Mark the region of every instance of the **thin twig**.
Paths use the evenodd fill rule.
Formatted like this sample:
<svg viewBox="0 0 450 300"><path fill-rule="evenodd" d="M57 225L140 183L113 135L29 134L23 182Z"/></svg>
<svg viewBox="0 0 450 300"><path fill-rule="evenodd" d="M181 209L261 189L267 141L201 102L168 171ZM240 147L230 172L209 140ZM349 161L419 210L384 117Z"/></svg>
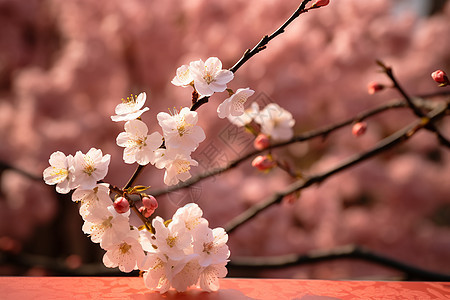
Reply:
<svg viewBox="0 0 450 300"><path fill-rule="evenodd" d="M279 202L286 196L298 191L306 188L314 184L322 182L329 177L337 173L347 169L395 146L396 145L405 141L412 137L416 132L425 127L431 122L436 120L443 116L446 111L447 105L441 103L437 108L426 115L426 117L416 121L401 130L382 140L372 149L363 153L355 155L343 161L336 166L328 170L328 171L311 176L292 184L286 190L277 193L264 201L258 203L248 209L233 219L225 226L225 230L229 233L231 232L254 217L267 208Z"/></svg>
<svg viewBox="0 0 450 300"><path fill-rule="evenodd" d="M415 104L412 99L401 86L398 81L394 75L391 67L387 66L382 62L378 59L377 64L382 67L383 70L393 83L394 87L403 97L409 106L416 116L420 117L424 117L425 113L417 106ZM450 141L444 136L442 134L433 122L427 125L427 129L435 133L440 143L445 146L450 148Z"/></svg>
<svg viewBox="0 0 450 300"><path fill-rule="evenodd" d="M308 11L305 7L312 0L304 0L297 9L291 16L288 20L283 23L279 28L270 35L266 35L261 39L259 43L254 46L251 50L249 49L246 50L240 60L239 60L232 68L228 69L234 73L247 61L252 57L261 51L265 49L268 43L273 39L279 35L285 32L286 27L302 14Z"/></svg>
<svg viewBox="0 0 450 300"><path fill-rule="evenodd" d="M132 176L127 183L123 188L124 191L132 186L139 175L143 170L145 166L141 165L138 165L134 172Z"/></svg>
<svg viewBox="0 0 450 300"><path fill-rule="evenodd" d="M252 57L258 53L266 48L268 43L273 39L279 35L285 32L286 27L294 21L298 17L303 13L307 12L309 10L305 9L306 5L312 0L304 0L297 9L291 16L288 20L283 23L279 28L270 35L266 35L261 39L259 43L254 46L253 49L247 49L244 53L242 57L236 62L234 66L229 69L230 71L234 73L245 63ZM194 102L194 100L190 110L195 112L199 107L208 102L210 97L206 96L199 99Z"/></svg>

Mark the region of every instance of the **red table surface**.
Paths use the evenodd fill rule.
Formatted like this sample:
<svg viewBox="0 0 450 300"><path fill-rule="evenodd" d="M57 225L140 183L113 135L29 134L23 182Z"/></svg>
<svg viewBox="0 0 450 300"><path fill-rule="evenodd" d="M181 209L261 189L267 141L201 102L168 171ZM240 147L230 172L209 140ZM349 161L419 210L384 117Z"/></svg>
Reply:
<svg viewBox="0 0 450 300"><path fill-rule="evenodd" d="M349 281L305 280L283 279L245 279L229 278L221 279L219 291L210 293L194 288L182 293L177 293L172 290L162 295L146 289L142 278L132 277L0 277L0 299L7 299L22 300L31 299L35 300L42 299L158 299L288 299L315 300L350 299L450 299L450 283L440 282Z"/></svg>

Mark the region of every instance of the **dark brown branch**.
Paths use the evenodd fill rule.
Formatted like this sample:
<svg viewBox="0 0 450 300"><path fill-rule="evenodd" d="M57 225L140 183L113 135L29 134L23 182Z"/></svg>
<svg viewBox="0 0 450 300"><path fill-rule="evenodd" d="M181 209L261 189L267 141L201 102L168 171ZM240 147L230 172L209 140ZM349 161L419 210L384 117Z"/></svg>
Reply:
<svg viewBox="0 0 450 300"><path fill-rule="evenodd" d="M308 11L308 9L305 9L306 5L312 0L304 0L297 9L291 16L288 20L283 23L279 28L270 35L265 35L260 41L257 45L255 45L253 49L247 49L244 53L242 57L236 62L234 66L228 69L234 73L245 63L252 57L258 53L266 48L268 43L273 39L284 32L287 26L295 20L299 15ZM208 102L210 97L209 96L203 97L195 101L192 105L190 109L192 111L196 111L199 107Z"/></svg>
<svg viewBox="0 0 450 300"><path fill-rule="evenodd" d="M234 73L247 61L252 57L261 51L265 49L268 43L273 39L279 35L285 32L286 27L302 14L308 11L305 7L312 0L304 0L297 9L286 22L285 22L275 31L271 35L266 35L262 38L258 44L253 47L253 49L247 49L244 53L240 60L239 60L232 68L228 69Z"/></svg>
<svg viewBox="0 0 450 300"><path fill-rule="evenodd" d="M409 106L416 116L420 117L424 117L425 113L417 106L415 104L412 99L401 86L395 76L394 76L392 68L387 66L382 62L378 60L377 63L381 66L383 70L393 83L394 87L403 97ZM450 141L446 137L445 138L433 122L427 125L427 129L435 133L439 141L442 145L450 148Z"/></svg>
<svg viewBox="0 0 450 300"><path fill-rule="evenodd" d="M408 279L427 281L450 281L450 275L431 272L396 260L373 252L360 246L348 245L326 250L317 250L301 255L295 254L267 257L233 257L227 266L230 268L275 269L310 264L339 259L359 259L371 262L391 268L405 273Z"/></svg>
<svg viewBox="0 0 450 300"><path fill-rule="evenodd" d="M138 165L135 171L132 176L127 183L123 188L124 191L132 186L139 175L143 170L145 166L141 165Z"/></svg>
<svg viewBox="0 0 450 300"><path fill-rule="evenodd" d="M7 170L11 170L14 171L23 176L35 181L42 181L42 176L38 176L34 174L32 174L28 172L18 168L5 162L0 162L0 175L3 171Z"/></svg>
<svg viewBox="0 0 450 300"><path fill-rule="evenodd" d="M285 190L275 194L271 197L254 205L233 219L225 226L225 230L229 233L236 229L236 228L250 220L268 207L280 202L286 196L298 191L306 188L314 184L322 182L329 177L377 155L407 140L413 136L416 132L425 127L433 121L438 119L443 116L446 111L447 105L442 102L438 107L423 118L414 122L408 126L386 138L381 141L372 149L364 153L355 155L343 161L333 168L325 172L308 177L304 180L299 181L291 185Z"/></svg>
<svg viewBox="0 0 450 300"><path fill-rule="evenodd" d="M408 275L408 279L428 281L450 281L450 275L436 273L415 267L373 252L370 250L357 246L349 245L321 251L316 250L303 255L299 255L295 254L270 257L233 257L227 266L230 269L236 268L257 269L275 269L316 263L339 259L360 259L371 262L401 271ZM51 272L56 273L51 275L80 276L136 276L137 272L133 272L125 274L121 272L116 268L106 268L102 263L84 264L77 268L69 268L64 259L24 253L20 253L16 254L4 252L0 252L0 263L4 265L12 265L21 268L31 268L39 266Z"/></svg>
<svg viewBox="0 0 450 300"><path fill-rule="evenodd" d="M361 121L370 117L391 109L403 108L407 106L404 101L396 100L358 114L356 116L335 124L330 125L319 129L309 131L302 134L298 135L287 141L271 145L270 147L264 150L255 150L235 160L223 167L219 168L197 175L186 181L174 186L152 192L154 197L170 193L180 189L187 188L207 178L218 175L231 169L236 167L243 162L251 158L268 150L282 147L293 143L306 141L318 137L325 137L332 132L339 129L352 124L357 121ZM418 99L413 100L419 105L420 105L427 109L431 109L437 104L427 101L425 101Z"/></svg>

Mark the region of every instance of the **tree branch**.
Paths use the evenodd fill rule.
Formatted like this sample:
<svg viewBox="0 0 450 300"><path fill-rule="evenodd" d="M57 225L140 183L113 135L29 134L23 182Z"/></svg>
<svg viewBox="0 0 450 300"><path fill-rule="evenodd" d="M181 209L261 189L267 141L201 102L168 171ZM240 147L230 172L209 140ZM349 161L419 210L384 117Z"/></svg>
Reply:
<svg viewBox="0 0 450 300"><path fill-rule="evenodd" d="M244 53L242 57L236 62L234 66L228 69L234 73L245 63L252 57L258 53L266 48L268 43L273 39L279 35L285 32L286 27L291 23L298 17L303 13L307 12L310 9L305 9L306 5L312 0L304 0L297 9L291 16L288 20L283 23L279 28L270 35L266 35L262 38L258 44L253 47L253 49L247 49ZM199 107L208 102L210 97L206 96L199 99L194 102L191 106L190 111L196 111Z"/></svg>
<svg viewBox="0 0 450 300"><path fill-rule="evenodd" d="M293 143L306 141L318 137L326 137L332 132L356 122L361 121L368 118L388 110L408 107L403 100L395 100L374 108L360 113L353 117L338 123L326 126L320 129L312 130L296 136L287 141L274 144L263 150L255 150L235 160L223 167L214 169L198 175L194 176L188 180L177 185L162 189L152 192L152 195L156 197L170 193L180 189L187 188L207 178L218 175L236 167L243 162L251 158L268 150L282 147ZM414 102L422 107L430 110L436 107L436 103L423 100L419 98L414 98Z"/></svg>
<svg viewBox="0 0 450 300"><path fill-rule="evenodd" d="M408 105L414 113L417 116L421 118L426 116L415 104L411 98L401 86L395 76L394 76L392 68L387 66L382 62L378 60L377 62L379 66L381 66L383 70L393 83L394 87L403 97ZM426 128L435 133L440 143L444 146L450 148L450 141L445 137L442 134L432 121Z"/></svg>
<svg viewBox="0 0 450 300"><path fill-rule="evenodd" d="M306 5L312 0L304 0L297 9L291 16L288 20L283 23L279 28L270 35L266 35L261 39L259 43L254 46L251 50L249 49L246 50L240 60L232 67L233 68L228 69L234 73L247 61L252 57L261 51L265 49L268 43L273 39L279 35L285 32L286 27L294 21L298 17L303 13L307 12L309 9L305 9Z"/></svg>
<svg viewBox="0 0 450 300"><path fill-rule="evenodd" d="M276 194L264 201L257 203L230 221L225 227L226 232L230 233L240 226L253 218L261 212L272 205L280 202L286 196L320 182L335 174L351 167L395 146L396 145L405 141L412 137L416 132L425 127L433 121L437 120L445 114L447 107L443 102L438 107L426 115L426 117L416 121L401 130L382 140L372 149L364 153L355 155L343 161L333 168L325 172L317 174L292 184L285 190Z"/></svg>
<svg viewBox="0 0 450 300"><path fill-rule="evenodd" d="M405 273L409 279L428 281L450 281L450 275L431 272L396 260L373 252L368 249L355 245L346 245L327 250L317 250L301 255L293 254L277 256L261 257L233 257L229 264L229 268L275 269L310 264L339 259L359 259L371 262L391 268Z"/></svg>

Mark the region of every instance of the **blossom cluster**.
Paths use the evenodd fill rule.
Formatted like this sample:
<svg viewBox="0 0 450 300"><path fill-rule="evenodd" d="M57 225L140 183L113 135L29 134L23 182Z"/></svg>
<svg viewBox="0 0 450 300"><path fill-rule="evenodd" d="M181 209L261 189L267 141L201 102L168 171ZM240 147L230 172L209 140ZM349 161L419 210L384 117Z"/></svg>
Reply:
<svg viewBox="0 0 450 300"><path fill-rule="evenodd" d="M106 252L103 257L104 266L112 268L118 267L123 273L138 269L143 271L145 283L148 288L164 293L171 287L183 292L192 285L198 285L205 291L216 291L219 287L218 278L227 275L226 265L230 254L227 244L228 236L223 228L211 229L199 206L192 203L178 209L171 220L164 221L159 215L148 221L159 205L155 198L143 193L148 187L142 186L118 188L102 181L107 174L111 156L93 147L84 155L80 150L73 156L58 151L52 154L49 161L50 166L44 170L43 176L46 184L55 185L58 193L68 193L73 189L72 200L81 203L79 212L84 221L82 230ZM124 148L123 159L125 163L143 166L151 164L160 169L165 168L164 183L169 186L191 178L190 168L199 164L190 156L207 136L198 124L198 113L186 107L166 113L161 111L157 115L157 120L162 130L162 134L156 131L149 134L147 125L141 119L142 114L150 109L144 105L148 95L144 91L136 96L131 95L116 106L112 121L124 123L124 132L119 133L116 139L117 145ZM255 121L260 127L260 133L268 137L266 143L272 139L276 141L292 138L294 121L290 113L273 103L260 110L254 102L249 110L245 111L244 104L255 92L249 88L240 88L235 93L228 88L229 97L217 107L218 117L227 119L240 126ZM179 67L172 82L176 86L192 86L201 97L209 97L215 92L226 91L228 82L235 77L231 71L222 69L222 63L218 58L210 57L204 62L200 60ZM144 225L137 227L130 224L130 206L143 218ZM130 194L138 195L143 205L138 209ZM261 145L265 139L257 138ZM117 194L113 199L111 191Z"/></svg>
<svg viewBox="0 0 450 300"><path fill-rule="evenodd" d="M202 212L197 204L191 203L177 210L169 224L159 217L154 218L152 224L155 229L156 233L150 236L147 231L144 248L147 252L147 258L144 265L145 272L144 277L145 284L148 288L158 290L162 293L166 292L172 285L177 291L185 291L188 287L198 284L204 291L216 291L219 287L218 278L226 276L227 272L226 266L230 253L227 244L228 236L223 228L209 228L207 220L202 217Z"/></svg>

